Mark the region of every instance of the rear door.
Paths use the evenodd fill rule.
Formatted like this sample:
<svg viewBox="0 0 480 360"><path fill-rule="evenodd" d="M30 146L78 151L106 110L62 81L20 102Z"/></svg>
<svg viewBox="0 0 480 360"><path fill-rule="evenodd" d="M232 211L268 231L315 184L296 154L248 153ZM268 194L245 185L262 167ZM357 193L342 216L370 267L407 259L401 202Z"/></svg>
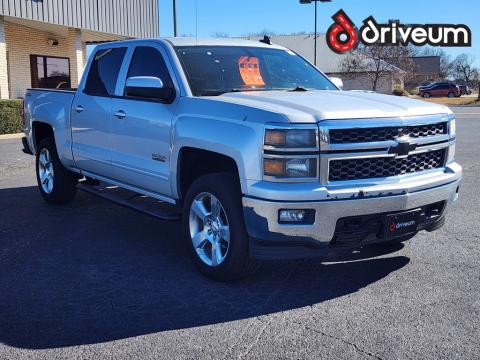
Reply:
<svg viewBox="0 0 480 360"><path fill-rule="evenodd" d="M443 97L448 95L450 87L448 84L443 84L439 86L438 95Z"/></svg>
<svg viewBox="0 0 480 360"><path fill-rule="evenodd" d="M122 70L123 77L117 98L113 99L112 108L112 160L116 179L130 185L165 196L171 196L172 192L170 185L170 144L172 119L178 99L178 86L174 78L172 69L165 51L160 45L150 43L140 43L133 50L129 56L131 59L128 68ZM160 78L165 87L175 87L177 96L173 103L165 103L158 100L139 98L125 97L124 84L128 77L146 76Z"/></svg>
<svg viewBox="0 0 480 360"><path fill-rule="evenodd" d="M111 177L111 142L110 137L112 96L114 96L118 75L127 51L127 47L123 46L97 49L90 62L89 73L80 85L73 102L71 113L72 141L72 150L76 165L79 169L107 177Z"/></svg>
<svg viewBox="0 0 480 360"><path fill-rule="evenodd" d="M429 92L431 95L432 96L440 96L441 89L440 91L441 85L437 84L438 85L434 85L431 89L429 89L425 92Z"/></svg>

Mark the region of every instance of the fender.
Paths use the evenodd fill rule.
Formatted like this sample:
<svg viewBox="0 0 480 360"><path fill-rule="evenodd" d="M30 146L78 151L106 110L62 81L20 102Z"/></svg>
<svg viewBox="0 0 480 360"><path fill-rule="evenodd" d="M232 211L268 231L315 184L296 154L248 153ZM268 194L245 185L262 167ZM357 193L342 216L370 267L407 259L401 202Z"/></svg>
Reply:
<svg viewBox="0 0 480 360"><path fill-rule="evenodd" d="M260 181L262 177L262 152L265 122L269 121L278 122L287 122L282 115L241 105L227 103L209 98L182 98L177 109L177 114L173 121L171 141L172 147L171 154L170 175L173 197L179 197L176 181L178 168L177 166L180 150L184 147L196 148L226 155L234 160L238 169L242 193L247 194L247 180L255 180Z"/></svg>
<svg viewBox="0 0 480 360"><path fill-rule="evenodd" d="M54 136L58 154L61 162L65 167L70 168L74 167L74 163L71 148L70 111L75 92L69 91L60 91L50 90L46 92L40 90L28 89L25 101L25 106L26 132L30 145L34 145L36 141L33 132L33 123L38 122L50 125L53 129ZM36 154L36 146L31 146L31 147ZM33 104L39 104L34 107Z"/></svg>

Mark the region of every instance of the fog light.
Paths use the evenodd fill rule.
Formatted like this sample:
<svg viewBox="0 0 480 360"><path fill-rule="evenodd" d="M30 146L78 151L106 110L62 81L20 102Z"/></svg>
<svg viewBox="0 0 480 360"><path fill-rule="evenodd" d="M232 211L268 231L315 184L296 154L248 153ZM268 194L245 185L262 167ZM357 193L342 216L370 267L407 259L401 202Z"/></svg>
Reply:
<svg viewBox="0 0 480 360"><path fill-rule="evenodd" d="M291 210L285 209L287 210L280 210L279 213L279 222L282 223L292 223L290 222L300 223L304 221L306 217L306 211L304 210Z"/></svg>

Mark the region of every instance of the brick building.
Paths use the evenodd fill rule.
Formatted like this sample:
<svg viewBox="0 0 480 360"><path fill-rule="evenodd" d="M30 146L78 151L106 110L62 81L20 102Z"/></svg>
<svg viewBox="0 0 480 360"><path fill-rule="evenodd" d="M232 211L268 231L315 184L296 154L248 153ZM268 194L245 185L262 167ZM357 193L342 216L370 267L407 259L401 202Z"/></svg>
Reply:
<svg viewBox="0 0 480 360"><path fill-rule="evenodd" d="M440 56L417 56L412 58L415 65L415 70L414 77L416 84L414 85L420 85L427 84L431 82L445 80L441 78L441 60Z"/></svg>
<svg viewBox="0 0 480 360"><path fill-rule="evenodd" d="M23 97L25 89L32 87L63 88L73 88L78 85L86 59L86 45L100 42L142 37L157 37L159 33L158 0L10 0L0 2L0 99Z"/></svg>

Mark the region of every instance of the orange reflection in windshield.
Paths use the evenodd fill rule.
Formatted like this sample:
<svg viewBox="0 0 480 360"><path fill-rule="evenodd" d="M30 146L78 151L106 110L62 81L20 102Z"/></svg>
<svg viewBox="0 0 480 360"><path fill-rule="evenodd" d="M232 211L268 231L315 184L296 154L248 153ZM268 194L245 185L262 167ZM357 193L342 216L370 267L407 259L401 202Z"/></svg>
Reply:
<svg viewBox="0 0 480 360"><path fill-rule="evenodd" d="M243 81L246 86L265 86L265 83L260 72L260 63L258 57L242 56L238 59L238 64L241 77Z"/></svg>

